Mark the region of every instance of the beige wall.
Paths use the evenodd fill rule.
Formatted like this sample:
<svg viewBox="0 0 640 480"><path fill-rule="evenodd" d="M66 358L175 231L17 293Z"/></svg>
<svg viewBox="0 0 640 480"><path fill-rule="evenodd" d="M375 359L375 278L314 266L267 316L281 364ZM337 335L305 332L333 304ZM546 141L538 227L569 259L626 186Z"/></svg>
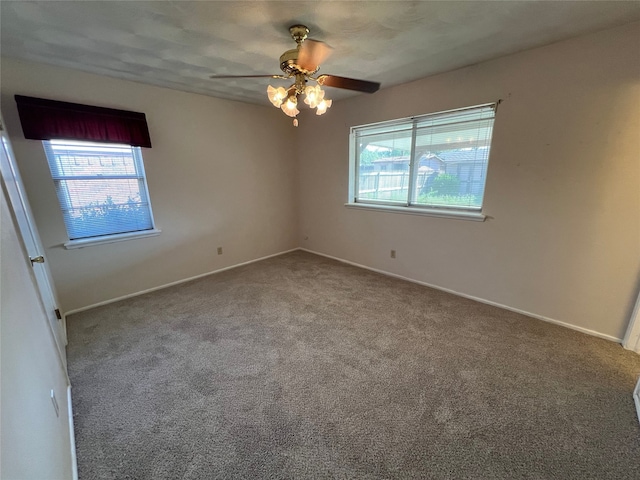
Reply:
<svg viewBox="0 0 640 480"><path fill-rule="evenodd" d="M278 111L9 59L2 59L2 109L63 307L67 311L299 246L565 323L616 339L623 335L637 293L640 264L640 24L636 24L551 45L335 104L325 117L304 116L296 132ZM16 93L146 112L154 147L143 152L157 226L164 232L158 237L67 251L60 246L67 238L41 145L22 138L13 99ZM497 115L484 211L490 217L485 223L346 209L349 126L487 102L503 98ZM59 361L3 192L1 225L1 403L2 478L70 478L72 465L66 399L67 380ZM61 416L55 417L48 390L56 391ZM215 255L217 245L225 247L223 256ZM397 250L397 260L388 258L391 248Z"/></svg>
<svg viewBox="0 0 640 480"><path fill-rule="evenodd" d="M50 266L63 310L69 311L297 247L296 160L283 146L291 133L290 122L276 109L223 100L32 63L3 58L1 76L2 110ZM160 236L66 251L61 245L68 240L41 142L23 139L14 99L14 94L19 94L144 112L147 116L153 148L142 149L156 226L163 231ZM223 256L216 255L217 246L223 246Z"/></svg>
<svg viewBox="0 0 640 480"><path fill-rule="evenodd" d="M640 264L640 172L638 132L640 128L639 23L539 48L336 103L326 116L303 115L296 131L277 109L232 102L9 59L2 60L2 107L64 310L72 310L299 246L561 322L614 339L622 338L637 293ZM154 147L143 151L157 226L164 232L158 237L68 251L60 246L67 238L40 143L23 140L12 96L17 93L146 112ZM347 196L349 126L489 102L503 98L497 115L484 211L490 218L484 223L349 209L343 206ZM397 249L397 260L389 259L389 249ZM223 245L225 254L217 257L215 247Z"/></svg>
<svg viewBox="0 0 640 480"><path fill-rule="evenodd" d="M300 245L309 249L545 317L614 338L622 338L637 294L640 252L640 24L636 23L521 53L337 103L326 116L301 121L299 142L300 176ZM489 102L503 98L497 114L483 211L490 217L485 223L349 209L345 207L348 184L348 133L351 126ZM390 259L390 249L397 249L397 259Z"/></svg>
<svg viewBox="0 0 640 480"><path fill-rule="evenodd" d="M0 378L0 401L1 405L0 432L1 457L0 478L8 480L72 479L72 463L67 396L67 378L57 352L44 310L35 286L35 281L12 220L3 188L1 201L0 246L1 275L0 280L1 303ZM51 388L55 393L59 407L59 417L55 412L50 396Z"/></svg>

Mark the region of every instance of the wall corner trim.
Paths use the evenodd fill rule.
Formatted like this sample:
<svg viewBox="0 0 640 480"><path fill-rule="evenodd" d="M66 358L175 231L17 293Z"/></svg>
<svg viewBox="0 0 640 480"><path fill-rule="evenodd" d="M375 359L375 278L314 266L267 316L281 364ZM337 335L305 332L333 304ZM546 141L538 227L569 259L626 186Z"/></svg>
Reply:
<svg viewBox="0 0 640 480"><path fill-rule="evenodd" d="M78 480L77 455L75 440L75 436L72 404L71 389L71 385L67 385L67 399L68 415L70 434L71 451L72 459L72 476L73 480Z"/></svg>
<svg viewBox="0 0 640 480"><path fill-rule="evenodd" d="M633 351L640 354L640 294L639 294L629 321L626 333L622 342L622 346L626 349Z"/></svg>

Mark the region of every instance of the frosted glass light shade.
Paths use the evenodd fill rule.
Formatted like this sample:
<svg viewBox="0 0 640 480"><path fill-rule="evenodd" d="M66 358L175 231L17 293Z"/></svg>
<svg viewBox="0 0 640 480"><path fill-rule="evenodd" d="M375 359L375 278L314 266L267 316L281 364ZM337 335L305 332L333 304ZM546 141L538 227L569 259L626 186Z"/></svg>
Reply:
<svg viewBox="0 0 640 480"><path fill-rule="evenodd" d="M305 89L305 97L304 102L312 108L316 108L319 103L323 100L325 92L321 88L318 84L317 86L307 86Z"/></svg>
<svg viewBox="0 0 640 480"><path fill-rule="evenodd" d="M287 91L283 87L275 88L269 85L267 89L268 97L272 104L278 109L282 104L287 95Z"/></svg>
<svg viewBox="0 0 640 480"><path fill-rule="evenodd" d="M288 97L287 99L280 107L285 114L291 117L294 117L300 113L297 107L297 99L295 95Z"/></svg>
<svg viewBox="0 0 640 480"><path fill-rule="evenodd" d="M325 113L327 109L331 107L332 103L332 100L328 99L323 99L320 102L317 106L316 115L321 115Z"/></svg>

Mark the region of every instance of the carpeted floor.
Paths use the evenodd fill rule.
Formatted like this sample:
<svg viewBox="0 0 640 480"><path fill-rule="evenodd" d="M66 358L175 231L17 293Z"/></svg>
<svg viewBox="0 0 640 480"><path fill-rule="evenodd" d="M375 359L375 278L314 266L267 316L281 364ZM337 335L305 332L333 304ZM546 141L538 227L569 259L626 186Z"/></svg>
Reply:
<svg viewBox="0 0 640 480"><path fill-rule="evenodd" d="M413 478L440 479L640 479L640 431L631 394L640 368L640 355L626 351L619 345L507 311L298 251L71 316L68 353L80 479L380 479Z"/></svg>

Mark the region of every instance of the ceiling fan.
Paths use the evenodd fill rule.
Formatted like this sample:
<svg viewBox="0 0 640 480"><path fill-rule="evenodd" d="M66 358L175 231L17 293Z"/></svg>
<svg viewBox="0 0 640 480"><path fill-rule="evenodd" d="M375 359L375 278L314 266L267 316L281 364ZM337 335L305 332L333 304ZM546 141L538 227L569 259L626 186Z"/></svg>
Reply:
<svg viewBox="0 0 640 480"><path fill-rule="evenodd" d="M298 45L295 49L288 50L280 56L280 67L284 74L270 75L211 75L211 79L242 78L269 78L287 80L295 82L287 88L282 87L276 88L269 85L267 91L269 99L274 106L281 109L287 115L293 118L294 127L298 125L297 115L301 112L297 109L298 96L305 94L304 102L312 108L316 108L316 114L322 116L331 105L332 100L325 98L325 93L321 86L339 88L368 93L375 93L380 87L380 83L325 74L316 76L322 62L328 58L331 53L332 48L324 42L308 39L309 29L303 25L294 25L289 28L290 35ZM316 82L316 86L306 85L310 80Z"/></svg>

